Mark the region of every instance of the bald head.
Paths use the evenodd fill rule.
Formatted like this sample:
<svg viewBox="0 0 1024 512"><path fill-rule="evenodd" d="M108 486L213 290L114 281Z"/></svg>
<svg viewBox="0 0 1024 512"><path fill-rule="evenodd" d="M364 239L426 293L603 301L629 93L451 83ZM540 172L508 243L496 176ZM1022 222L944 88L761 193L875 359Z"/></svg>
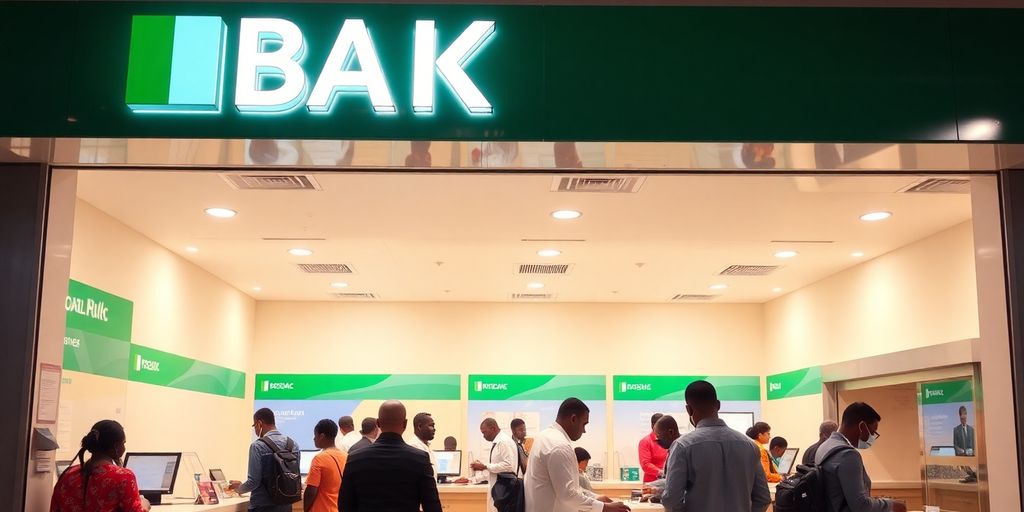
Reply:
<svg viewBox="0 0 1024 512"><path fill-rule="evenodd" d="M377 423L382 432L403 434L407 426L407 414L405 406L400 401L394 400L390 400L383 403L380 407L378 413Z"/></svg>

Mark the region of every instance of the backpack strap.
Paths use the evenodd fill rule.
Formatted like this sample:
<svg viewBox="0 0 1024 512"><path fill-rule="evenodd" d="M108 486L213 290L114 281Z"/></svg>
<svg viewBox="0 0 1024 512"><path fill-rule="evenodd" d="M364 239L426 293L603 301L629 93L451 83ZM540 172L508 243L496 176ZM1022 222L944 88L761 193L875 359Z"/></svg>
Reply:
<svg viewBox="0 0 1024 512"><path fill-rule="evenodd" d="M269 448L270 448L273 453L277 454L281 452L280 448L274 443L269 440L265 437L262 437L258 439L260 441ZM291 442L290 438L288 441Z"/></svg>

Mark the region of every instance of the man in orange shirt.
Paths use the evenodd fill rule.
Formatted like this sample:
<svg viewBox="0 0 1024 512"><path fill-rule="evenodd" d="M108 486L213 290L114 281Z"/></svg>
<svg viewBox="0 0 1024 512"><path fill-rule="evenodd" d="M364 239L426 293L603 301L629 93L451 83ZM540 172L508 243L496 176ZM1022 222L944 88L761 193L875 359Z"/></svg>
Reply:
<svg viewBox="0 0 1024 512"><path fill-rule="evenodd" d="M306 481L306 486L303 500L304 512L338 512L338 501L344 469L348 456L335 445L338 432L338 426L333 420L323 419L318 422L314 429L314 445L322 451L314 457Z"/></svg>

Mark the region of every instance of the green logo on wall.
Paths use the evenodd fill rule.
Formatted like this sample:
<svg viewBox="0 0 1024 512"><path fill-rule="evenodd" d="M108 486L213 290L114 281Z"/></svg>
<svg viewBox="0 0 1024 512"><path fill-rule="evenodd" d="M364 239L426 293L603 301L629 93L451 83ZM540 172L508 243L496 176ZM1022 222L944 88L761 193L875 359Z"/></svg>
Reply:
<svg viewBox="0 0 1024 512"><path fill-rule="evenodd" d="M767 399L772 400L818 394L822 392L821 367L810 367L804 369L773 375L766 376Z"/></svg>
<svg viewBox="0 0 1024 512"><path fill-rule="evenodd" d="M132 381L179 389L238 398L243 398L245 393L245 373L170 353L132 344L131 349L131 359L133 363L129 376Z"/></svg>
<svg viewBox="0 0 1024 512"><path fill-rule="evenodd" d="M132 332L133 302L77 281L71 280L68 287L68 294L65 301L66 317L63 364L64 369L123 379L128 378L129 356L129 346Z"/></svg>
<svg viewBox="0 0 1024 512"><path fill-rule="evenodd" d="M958 380L945 382L927 383L921 385L920 397L921 403L925 405L938 404L969 402L973 401L973 385L971 380Z"/></svg>
<svg viewBox="0 0 1024 512"><path fill-rule="evenodd" d="M576 397L582 400L606 400L606 381L604 376L580 375L469 375L469 400L563 400L570 397Z"/></svg>
<svg viewBox="0 0 1024 512"><path fill-rule="evenodd" d="M459 400L461 396L461 380L459 375L345 374L257 374L255 398L266 400L368 400L376 399L431 400Z"/></svg>
<svg viewBox="0 0 1024 512"><path fill-rule="evenodd" d="M683 401L685 389L690 383L699 380L706 380L715 386L720 400L727 401L760 401L760 378L755 376L631 376L615 375L613 379L614 393L614 400L627 401Z"/></svg>

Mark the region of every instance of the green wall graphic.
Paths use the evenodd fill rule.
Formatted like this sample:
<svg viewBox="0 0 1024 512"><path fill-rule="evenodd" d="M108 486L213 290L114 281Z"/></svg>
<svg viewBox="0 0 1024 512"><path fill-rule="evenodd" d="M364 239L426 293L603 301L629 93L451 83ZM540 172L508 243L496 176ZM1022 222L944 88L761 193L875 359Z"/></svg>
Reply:
<svg viewBox="0 0 1024 512"><path fill-rule="evenodd" d="M429 400L459 400L461 396L461 380L459 375L450 374L430 375L379 374L257 374L255 396L256 400L361 400L374 399Z"/></svg>
<svg viewBox="0 0 1024 512"><path fill-rule="evenodd" d="M658 376L616 375L613 379L614 390L613 395L614 399L620 401L684 401L684 391L689 384L698 380L706 380L715 386L720 401L760 401L760 379L756 376Z"/></svg>
<svg viewBox="0 0 1024 512"><path fill-rule="evenodd" d="M765 380L768 400L773 400L817 394L822 393L822 379L820 367L810 367L803 369L767 376Z"/></svg>
<svg viewBox="0 0 1024 512"><path fill-rule="evenodd" d="M920 400L923 405L969 402L973 402L973 386L971 380L959 380L953 381L930 383L921 385L921 391Z"/></svg>
<svg viewBox="0 0 1024 512"><path fill-rule="evenodd" d="M586 375L469 375L468 384L469 388L468 399L474 400L562 400L574 396L582 400L606 400L606 380L604 376Z"/></svg>

